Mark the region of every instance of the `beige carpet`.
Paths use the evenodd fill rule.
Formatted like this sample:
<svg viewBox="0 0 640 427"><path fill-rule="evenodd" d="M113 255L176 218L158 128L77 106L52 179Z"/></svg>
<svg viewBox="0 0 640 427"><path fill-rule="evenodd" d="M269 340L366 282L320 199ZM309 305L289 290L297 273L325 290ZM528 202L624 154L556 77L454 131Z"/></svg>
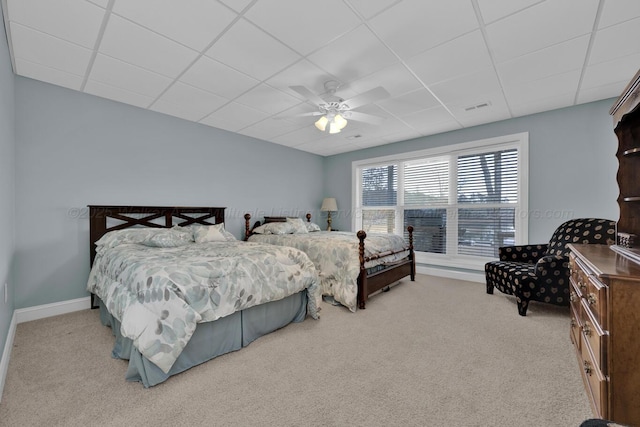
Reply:
<svg viewBox="0 0 640 427"><path fill-rule="evenodd" d="M526 318L518 315L514 299L501 294L487 295L482 284L419 275L416 283L405 281L368 301L367 309L354 313L324 303L320 321L308 319L265 336L241 350L207 362L149 389L124 380L126 361L111 359L112 334L100 324L97 311L87 310L18 325L0 411L1 426L150 426L487 426L576 426L592 416L569 338L568 310L564 308L532 303Z"/></svg>

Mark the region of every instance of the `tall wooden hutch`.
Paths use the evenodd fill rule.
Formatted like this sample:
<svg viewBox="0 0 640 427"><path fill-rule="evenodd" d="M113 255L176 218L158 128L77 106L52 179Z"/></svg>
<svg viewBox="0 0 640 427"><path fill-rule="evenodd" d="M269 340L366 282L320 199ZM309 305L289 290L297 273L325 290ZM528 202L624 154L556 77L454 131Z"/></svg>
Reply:
<svg viewBox="0 0 640 427"><path fill-rule="evenodd" d="M640 252L639 248L640 220L640 70L615 103L610 112L614 122L614 131L618 138L617 158L619 162L617 177L619 188L618 202L620 214L617 226L616 245L570 245L571 287L571 340L574 346L587 393L595 416L627 425L640 426Z"/></svg>

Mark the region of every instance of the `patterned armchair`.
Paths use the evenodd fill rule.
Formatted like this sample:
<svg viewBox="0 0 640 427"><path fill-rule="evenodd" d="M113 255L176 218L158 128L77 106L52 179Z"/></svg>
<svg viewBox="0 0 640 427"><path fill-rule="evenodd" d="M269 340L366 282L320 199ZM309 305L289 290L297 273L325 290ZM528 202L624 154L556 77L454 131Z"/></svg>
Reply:
<svg viewBox="0 0 640 427"><path fill-rule="evenodd" d="M615 221L591 218L581 218L567 221L557 228L548 244L499 247L499 260L485 263L486 288L487 294L493 294L494 287L502 292L516 297L519 315L525 316L530 301L538 301L558 305L569 305L569 250L566 246L570 243L579 244L615 244Z"/></svg>

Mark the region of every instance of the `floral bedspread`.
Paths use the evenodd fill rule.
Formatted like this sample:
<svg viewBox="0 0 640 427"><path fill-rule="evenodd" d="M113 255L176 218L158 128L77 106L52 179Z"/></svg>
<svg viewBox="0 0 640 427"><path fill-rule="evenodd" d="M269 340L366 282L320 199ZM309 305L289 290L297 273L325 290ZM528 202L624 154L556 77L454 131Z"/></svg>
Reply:
<svg viewBox="0 0 640 427"><path fill-rule="evenodd" d="M224 242L193 243L183 246L166 248L150 247L139 244L123 244L98 251L88 280L87 289L102 299L111 314L121 322L121 333L132 340L135 347L146 357L167 373L190 339L198 323L212 321L253 306L281 299L306 289L308 294L308 313L316 320L321 296L315 267L306 254L296 249L248 242Z"/></svg>
<svg viewBox="0 0 640 427"><path fill-rule="evenodd" d="M358 249L359 241L354 232L322 232L277 235L273 234L254 234L247 239L251 242L260 242L293 247L304 251L314 263L319 273L322 294L330 296L353 312L357 309L357 278L360 271L359 254ZM402 237L394 234L380 234L370 233L365 240L365 257L388 251L400 251L408 246ZM408 250L403 252L365 263L365 267L370 268L379 265L398 261L408 256Z"/></svg>

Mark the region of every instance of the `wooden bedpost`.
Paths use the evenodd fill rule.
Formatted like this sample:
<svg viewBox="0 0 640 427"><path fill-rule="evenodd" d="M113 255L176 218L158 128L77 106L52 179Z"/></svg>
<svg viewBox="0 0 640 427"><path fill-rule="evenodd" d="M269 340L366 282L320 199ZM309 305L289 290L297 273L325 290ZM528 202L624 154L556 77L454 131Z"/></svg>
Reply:
<svg viewBox="0 0 640 427"><path fill-rule="evenodd" d="M307 222L310 222L311 220L312 215L309 213L307 213L306 216Z"/></svg>
<svg viewBox="0 0 640 427"><path fill-rule="evenodd" d="M357 232L357 236L359 240L359 251L360 273L358 279L358 297L357 295L359 309L365 309L365 306L368 295L367 281L367 277L365 267L365 246L364 241L366 237L366 233L363 229Z"/></svg>
<svg viewBox="0 0 640 427"><path fill-rule="evenodd" d="M409 247L411 263L411 281L415 281L415 271L416 273L415 260L413 242L413 230L414 230L413 226L409 225L407 228L407 230L409 234Z"/></svg>
<svg viewBox="0 0 640 427"><path fill-rule="evenodd" d="M245 222L245 233L244 240L247 241L250 233L250 221L251 215L248 213L247 212L244 216Z"/></svg>

